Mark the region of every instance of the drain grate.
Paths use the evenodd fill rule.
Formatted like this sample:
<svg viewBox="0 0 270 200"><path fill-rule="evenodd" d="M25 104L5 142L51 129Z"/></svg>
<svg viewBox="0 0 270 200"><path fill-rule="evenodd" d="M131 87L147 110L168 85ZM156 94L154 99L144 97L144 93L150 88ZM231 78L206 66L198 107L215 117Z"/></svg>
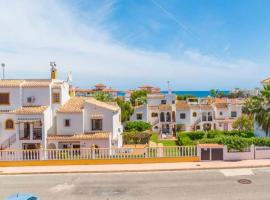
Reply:
<svg viewBox="0 0 270 200"><path fill-rule="evenodd" d="M251 180L247 179L239 179L237 182L241 184L250 184L253 182Z"/></svg>

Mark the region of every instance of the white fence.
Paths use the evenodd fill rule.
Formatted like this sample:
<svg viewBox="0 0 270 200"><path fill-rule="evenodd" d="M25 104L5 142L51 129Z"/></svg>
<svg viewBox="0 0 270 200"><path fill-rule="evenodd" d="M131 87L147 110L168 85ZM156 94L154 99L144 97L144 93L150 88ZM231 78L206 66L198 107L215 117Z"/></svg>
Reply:
<svg viewBox="0 0 270 200"><path fill-rule="evenodd" d="M35 160L74 160L113 159L124 159L147 158L162 158L185 157L190 157L197 156L197 150L196 146L182 146L180 147L162 147L140 148L114 148L110 149L106 148L100 148L78 149L54 149L22 150L4 150L0 151L0 161L12 161Z"/></svg>

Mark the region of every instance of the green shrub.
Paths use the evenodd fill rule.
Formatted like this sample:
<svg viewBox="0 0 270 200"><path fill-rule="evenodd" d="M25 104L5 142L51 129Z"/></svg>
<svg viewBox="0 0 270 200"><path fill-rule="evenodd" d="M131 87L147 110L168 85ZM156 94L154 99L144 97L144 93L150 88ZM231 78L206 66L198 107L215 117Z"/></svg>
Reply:
<svg viewBox="0 0 270 200"><path fill-rule="evenodd" d="M193 132L186 132L187 136L192 140L199 140L203 138L204 138L206 132L202 131L195 131Z"/></svg>
<svg viewBox="0 0 270 200"><path fill-rule="evenodd" d="M150 130L152 126L150 126L152 125L148 123L143 121L130 121L126 123L124 127L124 130L128 132L131 131L143 131Z"/></svg>
<svg viewBox="0 0 270 200"><path fill-rule="evenodd" d="M253 138L253 144L256 146L265 146L270 147L270 138L264 138L258 137L260 138Z"/></svg>
<svg viewBox="0 0 270 200"><path fill-rule="evenodd" d="M180 133L179 135L178 133L178 144L181 146L186 146L193 145L193 142L188 135L189 134L184 133Z"/></svg>
<svg viewBox="0 0 270 200"><path fill-rule="evenodd" d="M211 143L227 145L227 146L229 150L232 149L240 151L242 151L246 148L253 144L253 139L251 138L242 138L238 136L220 136L222 137L212 138L210 139L206 138L199 141L200 144L207 143Z"/></svg>
<svg viewBox="0 0 270 200"><path fill-rule="evenodd" d="M212 130L208 132L207 133L206 137L209 138L214 138L219 137L224 135L224 131L214 130Z"/></svg>

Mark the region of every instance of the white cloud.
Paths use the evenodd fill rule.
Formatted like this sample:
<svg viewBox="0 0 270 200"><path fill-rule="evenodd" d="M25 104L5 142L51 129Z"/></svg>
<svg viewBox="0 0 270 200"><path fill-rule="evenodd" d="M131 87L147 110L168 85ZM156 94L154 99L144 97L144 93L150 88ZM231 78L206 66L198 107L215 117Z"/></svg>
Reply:
<svg viewBox="0 0 270 200"><path fill-rule="evenodd" d="M106 23L107 18L111 13L115 2L107 1L95 12L87 13L87 20L79 18L78 10L67 5L60 1L44 0L19 0L15 1L4 0L0 0L0 26L2 30L0 32L0 62L6 62L8 76L13 78L35 76L47 75L49 67L48 65L49 61L54 60L58 63L60 72L66 73L71 70L73 71L75 84L86 87L96 82L104 82L110 85L123 89L135 87L139 84L147 83L166 87L166 81L171 80L174 88L183 90L194 89L226 88L241 87L253 87L259 84L259 80L265 77L261 76L266 72L266 68L260 67L261 73L258 73L259 67L251 61L243 59L226 61L192 50L186 50L180 57L174 57L166 53L158 52L152 52L128 47L114 40L109 31L115 27Z"/></svg>

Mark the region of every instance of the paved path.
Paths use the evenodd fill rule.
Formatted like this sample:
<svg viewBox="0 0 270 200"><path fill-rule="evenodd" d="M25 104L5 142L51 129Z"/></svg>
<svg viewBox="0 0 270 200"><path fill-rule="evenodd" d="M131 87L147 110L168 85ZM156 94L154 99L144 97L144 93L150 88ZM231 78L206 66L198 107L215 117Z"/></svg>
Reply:
<svg viewBox="0 0 270 200"><path fill-rule="evenodd" d="M270 168L260 168L258 169L234 169L212 170L198 170L186 171L164 172L151 172L113 173L64 174L20 175L4 175L0 176L0 199L4 199L9 195L18 192L29 192L37 195L43 200L79 200L151 200L149 199L158 200L213 200L269 200L270 192L269 188L270 182ZM237 181L241 179L247 179L251 181L251 184L241 184Z"/></svg>
<svg viewBox="0 0 270 200"><path fill-rule="evenodd" d="M167 163L145 164L125 164L103 165L90 165L56 166L46 166L24 167L0 167L0 174L20 174L43 173L72 173L93 172L91 173L98 172L123 172L130 171L128 172L149 171L170 171L185 170L208 169L231 168L243 168L270 167L270 159L263 160L251 160L232 162L217 161L215 162L193 162L171 163Z"/></svg>

